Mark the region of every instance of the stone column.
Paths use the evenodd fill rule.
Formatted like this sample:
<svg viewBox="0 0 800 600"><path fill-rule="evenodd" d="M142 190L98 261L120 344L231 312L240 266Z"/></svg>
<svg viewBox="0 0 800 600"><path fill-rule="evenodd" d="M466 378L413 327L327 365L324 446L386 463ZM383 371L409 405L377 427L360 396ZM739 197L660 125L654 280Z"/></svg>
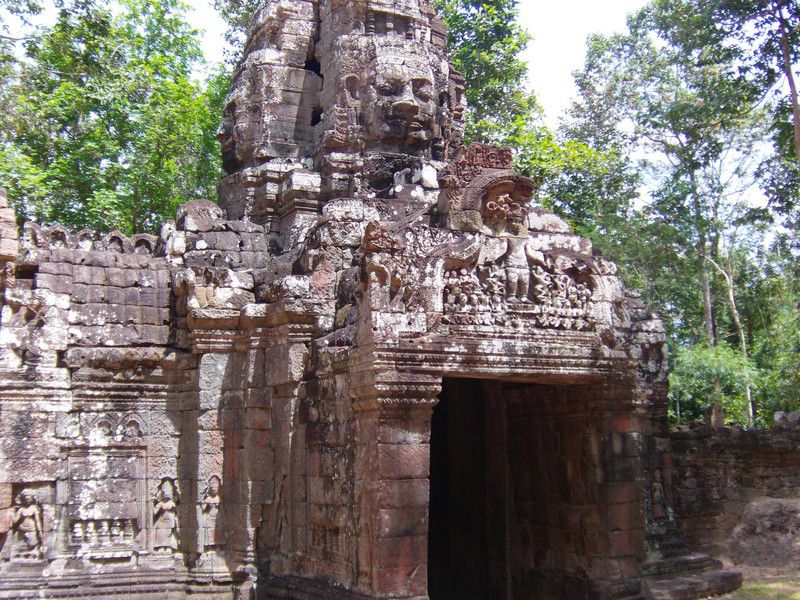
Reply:
<svg viewBox="0 0 800 600"><path fill-rule="evenodd" d="M13 286L14 274L14 265L19 253L18 233L15 213L8 203L6 190L0 186L0 287L4 288Z"/></svg>
<svg viewBox="0 0 800 600"><path fill-rule="evenodd" d="M375 382L354 391L354 407L356 419L355 496L358 543L358 587L376 598L410 598L427 597L427 549L430 455L430 428L432 411L441 391L441 379L416 377L410 382L404 376L402 382Z"/></svg>

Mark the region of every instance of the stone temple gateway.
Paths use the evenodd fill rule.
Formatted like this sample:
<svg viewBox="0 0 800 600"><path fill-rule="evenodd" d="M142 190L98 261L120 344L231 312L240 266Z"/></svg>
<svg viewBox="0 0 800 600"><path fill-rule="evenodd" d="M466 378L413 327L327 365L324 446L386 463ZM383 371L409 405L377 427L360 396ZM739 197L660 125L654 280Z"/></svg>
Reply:
<svg viewBox="0 0 800 600"><path fill-rule="evenodd" d="M2 197L0 236L3 293L0 348L0 598L58 598L489 599L690 599L736 588L741 578L704 554L690 553L680 538L673 513L666 411L666 354L662 324L615 275L616 268L555 216L532 205L535 183L514 173L510 149L462 143L465 83L444 55L446 31L425 0L270 0L258 14L233 82L219 135L226 169L218 205L203 200L184 205L158 236L95 235L27 224L18 240L14 214Z"/></svg>

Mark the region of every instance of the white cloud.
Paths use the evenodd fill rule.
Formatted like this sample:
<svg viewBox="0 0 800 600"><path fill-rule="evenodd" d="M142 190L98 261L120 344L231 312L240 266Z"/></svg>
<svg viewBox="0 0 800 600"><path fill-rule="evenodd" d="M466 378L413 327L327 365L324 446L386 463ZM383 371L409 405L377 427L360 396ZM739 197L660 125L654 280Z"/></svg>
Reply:
<svg viewBox="0 0 800 600"><path fill-rule="evenodd" d="M534 0L520 0L520 21L534 37L524 55L529 65L529 81L531 89L535 92L544 108L549 123L553 126L576 92L571 73L584 65L586 39L593 33L609 34L624 31L627 15L644 6L646 0L578 0L555 2L546 2Z"/></svg>

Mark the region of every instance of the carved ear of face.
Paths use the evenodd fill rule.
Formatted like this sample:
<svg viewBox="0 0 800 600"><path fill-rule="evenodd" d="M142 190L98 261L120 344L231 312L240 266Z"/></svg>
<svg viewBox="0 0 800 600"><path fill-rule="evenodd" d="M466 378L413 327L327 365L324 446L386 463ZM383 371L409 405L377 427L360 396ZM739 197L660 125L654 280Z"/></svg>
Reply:
<svg viewBox="0 0 800 600"><path fill-rule="evenodd" d="M347 93L348 98L351 102L355 102L359 100L360 96L359 90L361 83L360 78L354 74L349 74L345 79L345 89Z"/></svg>

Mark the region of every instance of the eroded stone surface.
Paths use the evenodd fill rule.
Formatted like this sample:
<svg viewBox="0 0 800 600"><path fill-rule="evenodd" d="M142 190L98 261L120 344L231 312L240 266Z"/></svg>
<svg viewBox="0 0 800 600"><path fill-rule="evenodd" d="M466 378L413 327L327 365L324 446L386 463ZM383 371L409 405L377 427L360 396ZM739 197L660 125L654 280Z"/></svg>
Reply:
<svg viewBox="0 0 800 600"><path fill-rule="evenodd" d="M666 353L662 323L616 276L616 268L558 218L533 204L534 182L514 173L511 149L462 144L464 83L444 56L445 28L424 0L354 2L273 0L260 9L233 82L219 135L227 176L220 186L220 207L207 201L190 202L155 236L94 235L28 223L18 241L13 215L0 200L0 259L4 264L0 364L0 532L2 539L0 598L34 594L104 598L112 596L278 598L426 598L439 563L428 558L432 455L440 445L432 431L432 415L444 387L454 385L455 406L471 394L483 422L471 421L499 450L463 462L462 482L477 480L488 495L486 519L492 541L483 587L491 597L641 598L643 574L679 572L688 562L659 563L683 552L673 510L666 424ZM461 387L446 382L465 378L477 383Z"/></svg>
<svg viewBox="0 0 800 600"><path fill-rule="evenodd" d="M752 527L753 517L746 516L752 511L766 510L770 505L769 499L792 501L800 496L800 428L790 419L783 419L774 429L750 430L715 428L700 424L675 430L672 434L672 458L674 478L675 507L685 536L696 546L727 554L734 553L732 546L740 536L737 532L740 524L746 528L739 533L747 538L753 536L752 544L757 545L759 536L768 537L769 521L764 522L765 531ZM776 546L782 531L791 526L791 519L783 524L776 524ZM740 550L735 552L738 557L743 557L744 553ZM751 560L758 560L760 556L752 555Z"/></svg>

